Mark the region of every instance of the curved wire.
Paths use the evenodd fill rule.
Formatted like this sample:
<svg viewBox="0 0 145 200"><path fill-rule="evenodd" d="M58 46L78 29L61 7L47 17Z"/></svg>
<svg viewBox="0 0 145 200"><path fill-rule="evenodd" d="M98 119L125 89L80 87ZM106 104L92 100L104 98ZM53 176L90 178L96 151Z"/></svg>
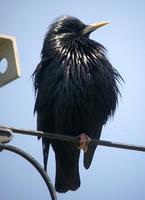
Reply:
<svg viewBox="0 0 145 200"><path fill-rule="evenodd" d="M6 143L10 142L13 138L14 137L13 132L13 131L7 128L4 128L0 127L0 143Z"/></svg>
<svg viewBox="0 0 145 200"><path fill-rule="evenodd" d="M24 158L31 163L40 174L45 182L50 193L51 197L52 200L57 200L57 198L55 190L49 177L45 171L39 163L38 161L37 161L30 155L19 148L15 147L11 145L7 145L3 144L0 143L0 150L7 150L17 154L18 155L19 155Z"/></svg>

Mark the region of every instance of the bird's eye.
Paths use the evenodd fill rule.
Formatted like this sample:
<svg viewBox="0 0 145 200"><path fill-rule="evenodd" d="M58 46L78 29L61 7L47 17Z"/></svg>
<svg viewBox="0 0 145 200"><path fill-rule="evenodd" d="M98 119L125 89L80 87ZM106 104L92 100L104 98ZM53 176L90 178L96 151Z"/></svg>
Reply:
<svg viewBox="0 0 145 200"><path fill-rule="evenodd" d="M62 31L66 32L67 33L78 32L80 30L76 27L74 26L69 25L71 26L67 26L62 29Z"/></svg>

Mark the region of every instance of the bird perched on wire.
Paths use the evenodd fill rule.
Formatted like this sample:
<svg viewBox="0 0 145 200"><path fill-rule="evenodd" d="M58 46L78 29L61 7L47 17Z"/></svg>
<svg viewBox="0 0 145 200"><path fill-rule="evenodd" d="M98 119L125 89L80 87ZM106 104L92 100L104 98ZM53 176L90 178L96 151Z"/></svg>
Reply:
<svg viewBox="0 0 145 200"><path fill-rule="evenodd" d="M109 23L103 22L88 25L85 24L75 17L67 16L62 16L53 23L46 34L41 54L41 60L33 74L36 99L34 111L37 113L37 129L42 131L66 135L77 136L79 135L80 143L78 147L72 143L61 141L51 140L44 138L42 140L43 147L44 165L45 171L47 168L47 163L50 143L55 153L56 165L55 187L57 192L65 192L69 190L73 191L79 188L80 184L79 167L80 148L84 150L84 167L88 169L92 161L96 146L89 146L90 138L95 139L99 139L101 134L102 127L106 123L108 118L114 114L118 100L118 96L120 93L118 87L118 82L122 79L120 75L107 59L105 48L97 42L89 38L90 34L95 30Z"/></svg>

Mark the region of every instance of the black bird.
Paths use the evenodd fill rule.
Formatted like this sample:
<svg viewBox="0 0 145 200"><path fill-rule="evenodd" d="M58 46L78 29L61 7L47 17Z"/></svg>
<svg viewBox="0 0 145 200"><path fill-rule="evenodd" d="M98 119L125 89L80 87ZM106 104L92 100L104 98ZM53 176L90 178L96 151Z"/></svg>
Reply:
<svg viewBox="0 0 145 200"><path fill-rule="evenodd" d="M105 48L97 42L89 38L91 32L102 26L109 24L106 22L102 22L90 25L87 25L83 23L77 18L69 16L62 16L53 23L46 34L41 54L41 60L33 74L34 84L36 95L36 99L34 111L37 113L37 129L42 131L55 133L74 136L80 136L80 148L78 147L72 143L59 141L55 141L44 138L42 139L44 159L44 167L46 171L49 148L50 144L51 144L55 153L56 165L56 170L55 187L58 192L65 192L69 190L73 191L79 188L80 184L79 167L79 163L80 149L84 149L84 167L88 169L92 161L94 153L96 147L88 145L90 138L99 139L101 134L102 127L106 123L108 118L113 115L117 105L119 92L118 83L122 79L120 75L107 59Z"/></svg>

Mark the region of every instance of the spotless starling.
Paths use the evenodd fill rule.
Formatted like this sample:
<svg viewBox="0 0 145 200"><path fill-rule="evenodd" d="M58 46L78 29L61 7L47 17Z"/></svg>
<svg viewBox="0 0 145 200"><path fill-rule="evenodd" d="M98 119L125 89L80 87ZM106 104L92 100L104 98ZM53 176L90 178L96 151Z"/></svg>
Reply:
<svg viewBox="0 0 145 200"><path fill-rule="evenodd" d="M45 36L41 54L41 61L37 66L33 74L34 86L36 94L35 111L37 115L37 130L54 133L73 136L79 136L80 140L80 144L78 145L70 142L54 140L43 138L42 141L43 146L44 168L47 169L47 163L50 144L55 152L56 168L55 187L57 191L62 193L69 190L76 191L80 186L79 164L80 150L84 149L84 167L88 169L92 161L96 147L89 144L90 139L99 139L103 125L107 122L108 118L114 114L118 100L119 92L118 84L122 79L122 78L115 68L110 63L106 56L106 49L100 44L90 38L90 34L95 30L109 23L103 22L87 25L76 18L71 16L61 16L51 24L48 31Z"/></svg>

